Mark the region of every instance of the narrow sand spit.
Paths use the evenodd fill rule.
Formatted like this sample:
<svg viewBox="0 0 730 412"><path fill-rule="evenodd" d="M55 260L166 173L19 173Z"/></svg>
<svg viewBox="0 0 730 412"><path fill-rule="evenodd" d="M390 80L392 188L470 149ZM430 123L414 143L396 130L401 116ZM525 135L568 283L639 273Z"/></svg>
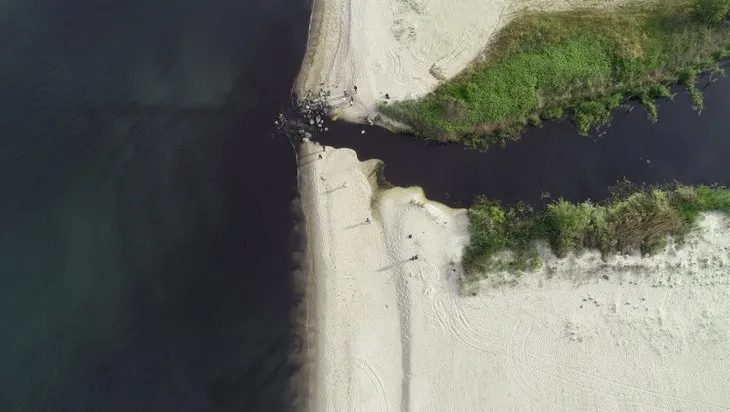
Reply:
<svg viewBox="0 0 730 412"><path fill-rule="evenodd" d="M618 257L606 263L593 253L558 260L544 248L545 265L540 271L512 279L505 275L498 275L475 296L463 297L457 293L458 262L467 237L467 214L425 199L420 188L396 188L374 193L374 161L359 162L353 150L326 148L308 142L301 147L302 194L308 229L312 287L309 330L315 354L309 411L470 411L493 410L688 410L717 411L730 409L730 235L730 220L722 214L706 214L701 221L702 228L681 247L671 246L653 258Z"/></svg>
<svg viewBox="0 0 730 412"><path fill-rule="evenodd" d="M526 9L548 11L573 9L583 7L604 8L626 3L648 2L645 0L314 0L306 54L296 84L296 89L300 94L325 88L332 91L331 105L341 108L339 115L350 121L363 122L367 116L375 116L377 102L386 102L386 93L393 101L421 97L434 89L440 81L454 77L470 63L479 57L494 34L509 21L516 11ZM344 90L353 91L353 85L358 87L352 107Z"/></svg>

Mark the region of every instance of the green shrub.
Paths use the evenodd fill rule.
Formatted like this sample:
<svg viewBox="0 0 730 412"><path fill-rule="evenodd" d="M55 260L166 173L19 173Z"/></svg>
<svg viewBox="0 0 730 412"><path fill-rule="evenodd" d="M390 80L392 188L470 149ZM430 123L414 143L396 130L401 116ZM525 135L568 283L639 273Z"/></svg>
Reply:
<svg viewBox="0 0 730 412"><path fill-rule="evenodd" d="M654 100L647 94L643 94L640 96L640 100L647 110L647 117L651 123L656 123L658 120L658 109Z"/></svg>
<svg viewBox="0 0 730 412"><path fill-rule="evenodd" d="M700 213L712 210L722 211L730 214L730 191L723 187L716 187L700 186L695 188L687 186L680 186L671 193L670 200L672 206L682 217L688 224L693 224L696 220Z"/></svg>
<svg viewBox="0 0 730 412"><path fill-rule="evenodd" d="M695 0L694 7L695 16L700 21L709 24L718 24L726 20L730 11L730 0Z"/></svg>
<svg viewBox="0 0 730 412"><path fill-rule="evenodd" d="M482 270L489 268L489 261L494 254L507 248L507 236L505 222L505 211L498 202L491 201L483 197L478 197L469 212L470 228L470 243L465 253L463 264L467 271Z"/></svg>
<svg viewBox="0 0 730 412"><path fill-rule="evenodd" d="M536 212L525 205L507 207L483 197L478 197L469 212L471 241L465 250L462 263L466 274L466 282L477 280L483 273L504 269L521 271L537 268L542 264L535 244L536 240L547 240L554 253L559 256L588 249L600 250L604 255L637 250L643 253L653 253L665 245L668 236L680 237L687 233L702 212L721 211L730 214L730 192L727 188L702 186L692 187L678 185L664 189L637 188L626 181L611 188L612 198L605 203L597 204L586 202L575 204L561 199L547 206L544 210ZM506 250L513 253L510 261L496 261L495 257Z"/></svg>
<svg viewBox="0 0 730 412"><path fill-rule="evenodd" d="M563 256L569 252L574 251L581 250L584 244L588 226L591 222L591 217L594 207L591 203L572 204L561 199L555 203L548 205L546 212L546 217L551 228L549 241L556 255Z"/></svg>
<svg viewBox="0 0 730 412"><path fill-rule="evenodd" d="M668 85L678 81L686 84L696 107L702 109L702 94L692 84L698 73L714 68L718 60L730 56L730 27L710 23L725 15L730 0L699 0L693 9L689 0L665 0L645 5L632 5L611 10L579 10L551 13L525 12L501 30L490 46L485 59L456 78L443 83L429 95L416 101L398 102L381 108L386 114L411 125L422 137L444 141L459 141L472 147L482 148L516 139L527 124L536 124L536 116L546 119L562 118L565 110L570 114L580 133L587 134L593 127L608 124L611 119L610 111L625 97L638 97L644 102L652 122L659 118L652 99L672 97Z"/></svg>
<svg viewBox="0 0 730 412"><path fill-rule="evenodd" d="M587 135L591 128L608 124L611 120L611 115L609 107L607 107L605 103L600 101L588 101L590 102L581 103L576 105L573 113L574 121L580 134Z"/></svg>
<svg viewBox="0 0 730 412"><path fill-rule="evenodd" d="M664 84L655 84L649 86L648 91L648 97L652 99L669 98L673 96L668 86Z"/></svg>
<svg viewBox="0 0 730 412"><path fill-rule="evenodd" d="M565 112L563 108L559 106L552 106L547 108L542 111L542 118L545 120L553 120L560 119L565 116Z"/></svg>
<svg viewBox="0 0 730 412"><path fill-rule="evenodd" d="M686 85L686 86L691 98L695 108L698 110L702 110L704 106L704 101L702 92L698 89L694 83L690 83Z"/></svg>

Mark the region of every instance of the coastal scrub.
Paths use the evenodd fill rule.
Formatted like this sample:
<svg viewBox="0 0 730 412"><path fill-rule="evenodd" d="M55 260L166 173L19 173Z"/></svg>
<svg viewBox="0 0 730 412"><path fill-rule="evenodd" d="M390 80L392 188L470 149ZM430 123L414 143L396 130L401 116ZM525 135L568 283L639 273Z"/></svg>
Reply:
<svg viewBox="0 0 730 412"><path fill-rule="evenodd" d="M604 202L571 203L561 199L548 205L543 210L535 211L524 205L508 207L484 197L478 197L469 211L470 229L470 244L466 247L462 262L467 282L478 280L497 270L527 270L541 265L536 246L536 241L547 241L554 253L559 257L589 249L599 250L605 256L617 253L639 251L644 254L650 254L664 247L669 236L680 239L693 228L699 215L704 212L719 211L730 213L730 190L723 187L698 186L694 187L679 185L668 187L639 188L623 183L612 188L612 197Z"/></svg>
<svg viewBox="0 0 730 412"><path fill-rule="evenodd" d="M411 125L418 134L428 139L460 142L469 146L482 148L517 138L526 125L539 125L541 120L562 118L566 113L574 121L580 133L587 134L592 127L610 123L612 110L620 106L627 97L637 99L647 107L651 122L659 119L655 99L672 97L668 86L678 83L686 85L698 109L702 108L702 98L694 83L699 73L716 69L718 61L730 56L730 27L725 23L730 7L728 0L667 0L642 6L628 6L612 10L580 10L551 13L526 12L503 28L486 53L483 62L477 63L456 78L443 84L422 99L383 105L379 108L388 116Z"/></svg>

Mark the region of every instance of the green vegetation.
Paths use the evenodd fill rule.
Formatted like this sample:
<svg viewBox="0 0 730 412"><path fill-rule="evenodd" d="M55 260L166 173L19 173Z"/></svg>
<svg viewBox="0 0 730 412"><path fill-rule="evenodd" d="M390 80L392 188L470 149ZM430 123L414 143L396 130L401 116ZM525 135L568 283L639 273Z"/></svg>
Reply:
<svg viewBox="0 0 730 412"><path fill-rule="evenodd" d="M458 141L473 147L485 147L515 139L527 124L539 124L539 120L562 118L566 112L584 135L593 127L610 123L612 111L627 98L639 99L648 108L650 121L659 118L654 99L672 97L668 86L677 82L686 84L698 110L702 108L702 96L694 85L699 73L717 68L717 61L730 56L730 26L721 23L729 16L730 0L665 0L654 4L613 10L581 10L557 13L526 13L506 26L492 44L483 62L477 63L455 79L442 85L423 99L380 106L385 114L411 125L425 138L443 141Z"/></svg>
<svg viewBox="0 0 730 412"><path fill-rule="evenodd" d="M716 25L721 23L726 20L730 11L730 0L697 0L694 4L694 8L695 14L698 20L706 23Z"/></svg>
<svg viewBox="0 0 730 412"><path fill-rule="evenodd" d="M570 203L561 199L548 205L544 210L535 211L524 205L505 207L497 202L481 197L477 198L469 213L471 242L465 251L462 263L465 270L467 282L477 280L494 270L527 270L541 265L537 250L536 241L545 240L557 256L564 256L568 253L592 249L601 251L605 256L619 252L640 251L644 253L652 253L665 246L668 236L682 237L693 227L700 213L710 211L722 211L730 214L730 192L727 188L702 186L692 187L678 185L664 188L637 188L625 182L612 188L612 198L602 203L585 202L577 204Z"/></svg>

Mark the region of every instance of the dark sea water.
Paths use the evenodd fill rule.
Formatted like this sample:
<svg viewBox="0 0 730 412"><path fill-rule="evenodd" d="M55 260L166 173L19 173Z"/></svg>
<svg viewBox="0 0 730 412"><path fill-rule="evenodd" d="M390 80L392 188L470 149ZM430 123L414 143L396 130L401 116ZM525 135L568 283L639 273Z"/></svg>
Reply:
<svg viewBox="0 0 730 412"><path fill-rule="evenodd" d="M9 0L0 2L0 327L0 411L275 411L287 409L286 386L297 365L287 360L299 347L290 316L298 297L291 286L292 252L300 247L291 231L295 220L296 171L293 153L286 139L271 138L271 121L288 97L304 51L310 4L307 0L67 0Z"/></svg>

